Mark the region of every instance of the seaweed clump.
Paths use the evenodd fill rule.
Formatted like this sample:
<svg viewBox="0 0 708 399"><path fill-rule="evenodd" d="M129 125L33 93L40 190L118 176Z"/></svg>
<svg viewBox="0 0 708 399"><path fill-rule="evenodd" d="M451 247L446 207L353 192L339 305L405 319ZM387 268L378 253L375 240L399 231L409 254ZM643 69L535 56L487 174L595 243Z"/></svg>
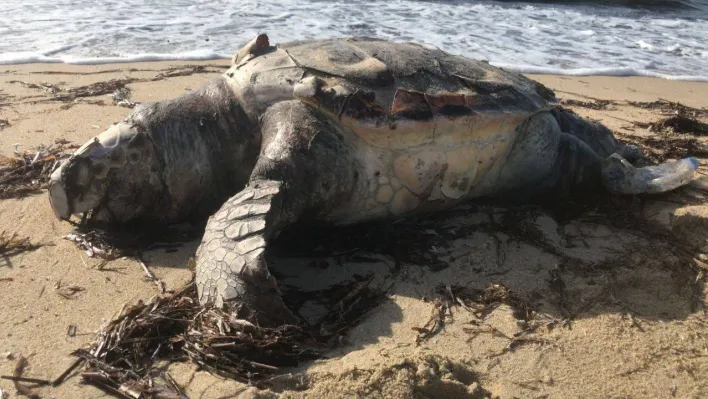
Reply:
<svg viewBox="0 0 708 399"><path fill-rule="evenodd" d="M21 153L15 150L15 157L7 157L0 155L0 199L20 198L37 193L47 187L51 174L59 165L61 161L70 157L72 150L79 147L62 140L60 140L46 148L40 148L35 151L25 151Z"/></svg>
<svg viewBox="0 0 708 399"><path fill-rule="evenodd" d="M43 244L38 244L32 243L28 237L20 238L16 233L8 234L5 230L0 233L0 255L5 256L15 255L23 252L30 251L40 248Z"/></svg>
<svg viewBox="0 0 708 399"><path fill-rule="evenodd" d="M191 283L174 294L153 299L149 304L141 302L124 310L104 327L90 349L79 349L72 354L87 365L81 375L84 381L97 386L114 395L127 398L155 397L184 398L183 394L168 373L153 366L159 360L190 360L202 368L225 377L260 386L266 385L268 378L284 367L292 367L303 361L322 357L324 352L339 343L341 335L388 297L387 292L366 286L343 298L323 320L313 325L285 325L275 328L262 327L237 317L237 312L199 305L195 284Z"/></svg>
<svg viewBox="0 0 708 399"><path fill-rule="evenodd" d="M665 100L659 100L652 102L629 102L630 105L641 108L660 111L664 114L663 118L655 122L634 122L635 125L641 128L646 128L653 132L662 132L676 134L682 134L684 133L703 136L708 134L708 124L707 124L698 119L704 117L708 117L708 109L700 109L691 107L678 103Z"/></svg>
<svg viewBox="0 0 708 399"><path fill-rule="evenodd" d="M491 283L484 289L478 289L466 286L456 285L438 285L435 290L436 297L433 302L433 310L430 318L423 327L414 328L418 333L416 340L417 345L442 331L445 325L447 316L451 313L453 308L459 306L473 314L476 318L481 319L485 317L500 305L507 305L512 309L514 317L519 320L528 321L532 320L536 313L534 306L525 299L502 284Z"/></svg>
<svg viewBox="0 0 708 399"><path fill-rule="evenodd" d="M669 117L663 118L657 122L648 124L649 130L662 132L663 131L676 134L687 133L698 135L708 135L708 124L702 122L694 117L689 116L685 114L679 113Z"/></svg>
<svg viewBox="0 0 708 399"><path fill-rule="evenodd" d="M591 101L586 101L570 99L564 99L559 102L565 106L573 106L591 109L598 110L605 110L609 108L609 106L614 104L611 100L594 99Z"/></svg>

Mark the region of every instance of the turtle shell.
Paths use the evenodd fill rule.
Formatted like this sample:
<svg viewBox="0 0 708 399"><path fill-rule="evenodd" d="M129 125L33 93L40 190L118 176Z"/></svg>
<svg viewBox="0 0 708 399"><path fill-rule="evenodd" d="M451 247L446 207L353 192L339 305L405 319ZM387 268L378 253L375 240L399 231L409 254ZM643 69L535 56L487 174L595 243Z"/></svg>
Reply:
<svg viewBox="0 0 708 399"><path fill-rule="evenodd" d="M519 123L538 111L549 108L549 102L554 100L552 92L539 84L518 74L505 71L482 61L477 61L409 43L397 43L367 38L316 40L289 43L279 46L297 66L304 71L293 92L295 97L315 105L336 117L371 145L393 148L403 148L423 144L435 139L451 143L472 139L479 140L485 136L513 130Z"/></svg>
<svg viewBox="0 0 708 399"><path fill-rule="evenodd" d="M501 162L515 141L518 126L534 114L555 106L553 93L541 85L519 74L494 67L485 62L473 60L410 43L397 43L367 38L316 40L286 43L273 47L261 38L252 42L234 57L235 64L226 75L248 114L256 118L272 104L279 101L298 99L320 109L359 138L354 141L363 166L373 175L366 181L385 180L401 183L406 189L397 188L384 183L374 192L363 194L359 202L384 204L391 214L402 214L423 201L458 200L491 192L496 185L494 176L500 172ZM367 205L362 214L376 214L378 205ZM356 213L347 208L346 214Z"/></svg>

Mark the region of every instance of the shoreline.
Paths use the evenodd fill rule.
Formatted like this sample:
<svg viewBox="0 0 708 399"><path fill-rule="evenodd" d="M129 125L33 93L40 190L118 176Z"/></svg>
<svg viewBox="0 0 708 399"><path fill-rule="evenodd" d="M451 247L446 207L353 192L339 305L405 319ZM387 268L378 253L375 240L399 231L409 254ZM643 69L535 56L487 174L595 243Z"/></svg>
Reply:
<svg viewBox="0 0 708 399"><path fill-rule="evenodd" d="M708 82L708 76L696 75L679 75L628 67L580 68L572 68L568 69L522 64L514 64L502 62L489 62L491 65L526 75L562 76L575 77L642 77L663 79L673 81L698 82ZM120 66L127 65L158 63L179 63L183 64L200 63L209 63L220 64L230 61L231 57L221 55L217 57L195 56L174 57L165 54L155 55L148 54L124 59L114 57L110 58L84 58L78 57L71 62L66 62L59 59L45 61L31 60L26 62L20 61L3 61L0 53L0 69L7 68L40 65L62 65L70 67L101 67L106 66L116 69Z"/></svg>

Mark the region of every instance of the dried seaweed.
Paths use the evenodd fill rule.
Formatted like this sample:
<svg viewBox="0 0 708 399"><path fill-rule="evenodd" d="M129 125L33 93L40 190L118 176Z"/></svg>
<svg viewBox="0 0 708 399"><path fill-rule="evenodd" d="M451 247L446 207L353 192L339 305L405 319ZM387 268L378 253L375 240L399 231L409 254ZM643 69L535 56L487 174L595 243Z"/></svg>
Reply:
<svg viewBox="0 0 708 399"><path fill-rule="evenodd" d="M106 241L100 231L92 230L86 231L88 232L75 231L65 236L63 238L75 243L80 248L85 251L86 255L89 257L97 257L106 260L113 260L123 256L122 252L117 248Z"/></svg>
<svg viewBox="0 0 708 399"><path fill-rule="evenodd" d="M125 78L123 79L111 79L107 81L102 81L83 86L69 89L65 91L58 86L48 83L34 83L15 80L9 81L8 83L22 84L24 87L41 90L51 95L55 99L63 101L71 101L81 97L90 97L108 94L112 93L117 90L123 88L127 84L140 80L132 78Z"/></svg>
<svg viewBox="0 0 708 399"><path fill-rule="evenodd" d="M201 65L189 65L187 66L171 68L164 72L162 72L155 76L152 80L155 81L173 77L188 76L195 74L204 73L209 73L214 72L210 70L206 70L207 66Z"/></svg>
<svg viewBox="0 0 708 399"><path fill-rule="evenodd" d="M612 101L608 100L595 99L591 101L585 101L570 99L562 99L559 103L565 106L573 106L587 108L597 110L606 110L610 105L614 104Z"/></svg>
<svg viewBox="0 0 708 399"><path fill-rule="evenodd" d="M16 233L10 234L3 230L0 234L0 255L7 256L15 255L23 252L36 250L44 245L32 243L28 237L20 238Z"/></svg>
<svg viewBox="0 0 708 399"><path fill-rule="evenodd" d="M7 102L10 97L10 96L3 93L1 89L0 92L0 109L2 109L4 107L9 105L9 103Z"/></svg>
<svg viewBox="0 0 708 399"><path fill-rule="evenodd" d="M7 82L9 83L16 84L20 84L25 87L35 89L41 90L49 94L54 95L62 90L57 86L49 83L34 83L17 80L11 80Z"/></svg>
<svg viewBox="0 0 708 399"><path fill-rule="evenodd" d="M16 80L9 81L8 83L20 84L28 88L41 90L50 95L52 100L56 100L66 102L71 102L81 98L112 94L115 100L116 105L132 108L137 104L130 101L129 96L130 90L127 85L133 83L153 81L157 81L172 77L187 76L200 73L215 73L206 67L221 68L225 68L224 66L212 65L186 65L188 66L170 68L165 71L158 73L154 78L134 78L128 77L120 79L112 79L105 81L101 81L86 85L65 90L56 85L48 83L34 83ZM67 104L63 109L67 109L72 106ZM53 74L59 74L59 72L53 72Z"/></svg>
<svg viewBox="0 0 708 399"><path fill-rule="evenodd" d="M708 144L707 144L692 136L688 135L669 135L667 134L648 136L629 135L621 132L614 132L624 142L637 145L644 151L646 157L652 161L658 163L663 162L669 159L677 159L691 156L704 158L708 157Z"/></svg>
<svg viewBox="0 0 708 399"><path fill-rule="evenodd" d="M663 132L677 134L685 133L697 135L708 135L708 124L702 122L695 118L682 113L677 114L669 117L663 118L656 122L647 123L639 122L634 122L634 125L642 128L646 128L653 132Z"/></svg>
<svg viewBox="0 0 708 399"><path fill-rule="evenodd" d="M111 94L118 90L123 89L126 85L134 82L138 80L133 78L125 78L123 79L113 79L106 81L102 81L83 86L72 88L62 93L56 93L55 97L63 101L70 101L80 97L90 97L102 95Z"/></svg>
<svg viewBox="0 0 708 399"><path fill-rule="evenodd" d="M200 306L194 284L189 284L174 295L156 298L147 304L141 302L122 311L120 315L105 326L90 350L78 350L73 353L87 362L87 369L81 374L85 381L99 386L114 394L129 398L150 397L158 389L171 395L165 397L181 397L177 386L165 382L156 384L154 362L159 359L178 360L188 358L202 368L226 377L249 383L262 383L281 368L294 366L304 360L320 358L325 350L337 344L342 333L352 326L387 297L386 292L372 289L367 285L355 290L333 307L332 313L314 325L286 325L276 328L265 328L236 317L236 312Z"/></svg>
<svg viewBox="0 0 708 399"><path fill-rule="evenodd" d="M73 285L64 287L63 288L59 282L56 287L56 293L60 296L66 299L75 299L78 293L86 291L85 287L79 287L81 286Z"/></svg>
<svg viewBox="0 0 708 399"><path fill-rule="evenodd" d="M477 317L482 318L502 304L508 305L514 312L514 316L518 319L526 321L530 320L534 317L535 313L534 307L523 298L510 290L502 284L496 284L492 283L486 289L478 289L456 285L450 286L441 285L436 288L436 292L448 306L461 306L471 312Z"/></svg>
<svg viewBox="0 0 708 399"><path fill-rule="evenodd" d="M41 148L33 152L27 151L20 153L16 151L14 158L0 156L0 199L19 198L38 193L47 186L51 174L59 165L60 161L71 156L71 151L79 146L71 145L64 141L58 141L46 148Z"/></svg>
<svg viewBox="0 0 708 399"><path fill-rule="evenodd" d="M651 102L640 102L628 101L629 105L645 109L656 110L669 114L682 114L693 117L708 116L708 109L702 108L701 109L687 106L679 103L663 99Z"/></svg>
<svg viewBox="0 0 708 399"><path fill-rule="evenodd" d="M441 332L445 325L445 321L448 314L449 314L450 308L453 302L436 298L433 303L433 306L430 319L421 327L416 327L412 329L418 333L415 340L416 345L417 345L426 340Z"/></svg>

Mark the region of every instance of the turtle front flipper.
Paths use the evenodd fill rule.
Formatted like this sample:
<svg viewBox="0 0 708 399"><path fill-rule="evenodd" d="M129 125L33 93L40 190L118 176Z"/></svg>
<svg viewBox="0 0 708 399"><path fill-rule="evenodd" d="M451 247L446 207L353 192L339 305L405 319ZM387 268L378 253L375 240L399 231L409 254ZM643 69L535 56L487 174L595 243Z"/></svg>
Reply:
<svg viewBox="0 0 708 399"><path fill-rule="evenodd" d="M261 118L262 148L248 185L244 190L228 200L208 222L203 240L197 253L196 281L201 304L213 303L217 306L241 304L255 312L250 318L262 325L276 325L293 322L295 318L282 301L275 279L269 274L264 255L270 242L280 231L296 222L319 219L349 200L357 184L362 184L360 167L355 160L340 125L313 107L296 100L277 103L269 108Z"/></svg>
<svg viewBox="0 0 708 399"><path fill-rule="evenodd" d="M270 180L253 180L248 187L227 201L217 213L210 218L201 244L197 252L197 268L196 281L201 304L211 303L220 308L231 303L235 305L245 304L248 309L258 313L248 316L262 325L276 325L296 322L296 318L287 308L283 302L275 280L269 273L264 256L266 245L281 225L286 224L288 220L282 212L282 182Z"/></svg>

